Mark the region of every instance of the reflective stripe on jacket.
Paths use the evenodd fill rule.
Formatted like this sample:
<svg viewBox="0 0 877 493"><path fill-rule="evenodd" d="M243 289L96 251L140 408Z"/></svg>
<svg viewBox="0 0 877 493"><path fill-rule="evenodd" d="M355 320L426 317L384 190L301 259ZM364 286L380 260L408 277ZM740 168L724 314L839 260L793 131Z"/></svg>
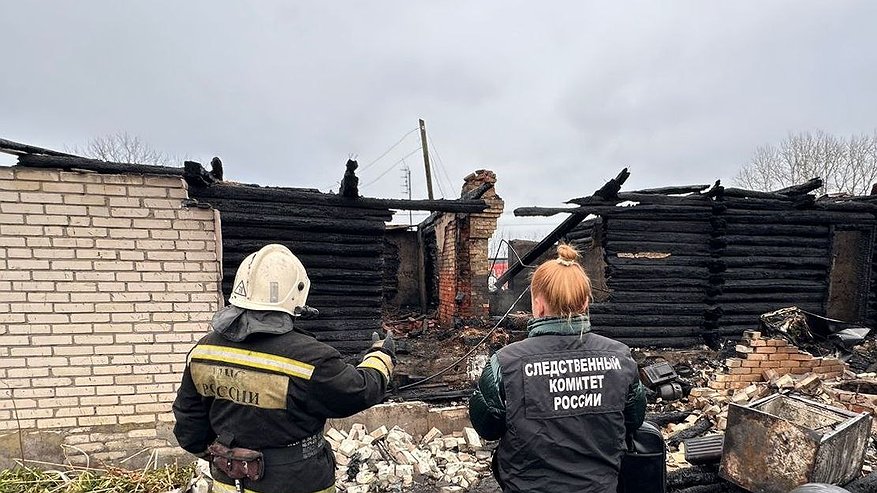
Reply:
<svg viewBox="0 0 877 493"><path fill-rule="evenodd" d="M199 455L219 436L229 446L261 450L282 448L321 433L327 418L347 417L380 402L384 396L388 383L385 373L374 367L355 367L345 363L338 351L301 331L294 330L281 334L253 333L238 343L228 340L215 331L204 337L190 352L173 410L176 418L174 432L182 448ZM307 440L298 459L272 464L266 452L265 477L258 482L244 481L244 488L259 493L313 493L332 487L335 481L333 452L325 442L309 445ZM227 484L234 483L212 467L216 479Z"/></svg>

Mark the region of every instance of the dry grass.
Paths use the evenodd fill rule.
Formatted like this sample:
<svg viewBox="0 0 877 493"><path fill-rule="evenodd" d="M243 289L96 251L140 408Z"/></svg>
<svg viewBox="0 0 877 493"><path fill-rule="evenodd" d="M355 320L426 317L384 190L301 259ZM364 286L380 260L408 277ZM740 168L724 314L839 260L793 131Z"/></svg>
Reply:
<svg viewBox="0 0 877 493"><path fill-rule="evenodd" d="M113 467L96 468L40 463L46 468L38 468L20 463L16 468L0 471L0 493L151 493L186 492L195 473L195 464L181 466L174 464L150 469L132 470Z"/></svg>

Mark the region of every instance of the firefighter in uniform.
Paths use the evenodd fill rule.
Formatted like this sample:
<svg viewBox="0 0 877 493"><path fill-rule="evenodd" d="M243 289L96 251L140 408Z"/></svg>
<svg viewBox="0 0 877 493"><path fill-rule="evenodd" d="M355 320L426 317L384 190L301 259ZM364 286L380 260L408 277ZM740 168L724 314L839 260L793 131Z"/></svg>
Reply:
<svg viewBox="0 0 877 493"><path fill-rule="evenodd" d="M294 325L295 317L314 311L305 305L310 285L304 266L285 246L275 244L266 246L243 261L237 272L229 305L216 313L211 324L213 330L198 342L190 353L173 409L176 420L174 432L181 447L197 456L210 460L215 492L302 493L335 492L335 463L333 452L321 435L327 418L347 417L382 401L393 371L394 350L391 337L376 343L357 367L346 364L338 352Z"/></svg>
<svg viewBox="0 0 877 493"><path fill-rule="evenodd" d="M544 263L535 271L530 285L534 319L529 323L527 339L506 346L493 355L484 369L469 405L471 422L482 438L500 441L493 458L493 472L504 492L568 492L615 493L622 456L626 449L625 438L642 424L645 412L645 394L628 346L591 332L587 309L591 293L590 281L577 260L577 252L568 245L558 247L559 258Z"/></svg>

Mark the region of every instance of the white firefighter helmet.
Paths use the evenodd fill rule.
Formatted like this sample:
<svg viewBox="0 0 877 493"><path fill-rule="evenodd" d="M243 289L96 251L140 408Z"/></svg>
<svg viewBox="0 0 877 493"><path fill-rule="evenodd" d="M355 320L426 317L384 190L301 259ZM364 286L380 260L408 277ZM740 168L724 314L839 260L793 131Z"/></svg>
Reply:
<svg viewBox="0 0 877 493"><path fill-rule="evenodd" d="M279 244L269 244L244 259L237 271L229 301L233 305L243 309L281 311L296 316L296 309L306 304L310 283L304 266L288 248Z"/></svg>

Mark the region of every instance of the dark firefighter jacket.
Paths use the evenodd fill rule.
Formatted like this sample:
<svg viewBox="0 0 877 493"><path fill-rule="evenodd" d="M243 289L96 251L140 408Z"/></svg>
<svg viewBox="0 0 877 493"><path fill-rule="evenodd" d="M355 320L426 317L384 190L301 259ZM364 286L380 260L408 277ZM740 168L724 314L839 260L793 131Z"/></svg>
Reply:
<svg viewBox="0 0 877 493"><path fill-rule="evenodd" d="M358 368L347 364L336 350L318 341L307 333L293 328L291 316L281 312L250 311L231 306L218 311L212 322L213 331L200 340L190 353L173 409L176 419L174 431L181 448L199 456L217 438L227 446L250 448L265 453L265 476L258 482L243 480L245 491L264 493L306 493L334 491L334 455L321 436L326 419L349 416L380 402L385 394L389 375L379 358L368 356ZM235 483L213 466L212 473L220 483L216 491L233 491L223 486Z"/></svg>
<svg viewBox="0 0 877 493"><path fill-rule="evenodd" d="M628 347L616 341L591 333L589 319L584 316L569 318L543 318L530 321L528 338L503 348L492 357L485 368L470 402L470 417L475 429L486 439L501 439L494 458L495 474L505 492L549 492L572 491L610 493L616 491L621 459L625 448L625 434L636 430L643 422L645 411L645 394Z"/></svg>

